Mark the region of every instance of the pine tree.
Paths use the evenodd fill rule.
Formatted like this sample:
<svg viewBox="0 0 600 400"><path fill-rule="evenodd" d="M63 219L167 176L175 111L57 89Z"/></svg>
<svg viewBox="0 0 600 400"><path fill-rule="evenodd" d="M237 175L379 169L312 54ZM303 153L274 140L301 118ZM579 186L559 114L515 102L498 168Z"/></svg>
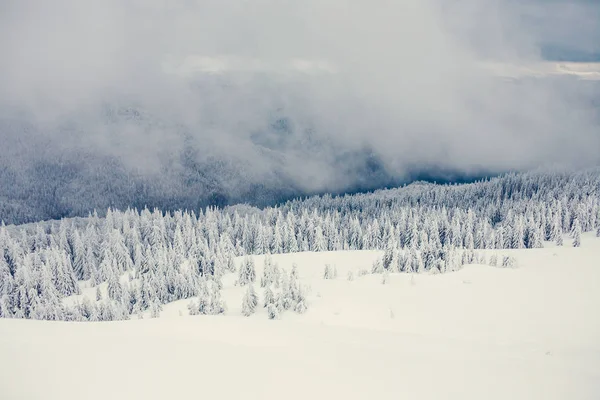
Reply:
<svg viewBox="0 0 600 400"><path fill-rule="evenodd" d="M236 270L234 258L231 254L227 258L227 268L229 272L235 272Z"/></svg>
<svg viewBox="0 0 600 400"><path fill-rule="evenodd" d="M579 219L576 218L573 223L572 233L573 241L573 247L580 247L581 245L581 234L582 234L581 230L581 226L579 222Z"/></svg>
<svg viewBox="0 0 600 400"><path fill-rule="evenodd" d="M513 228L512 237L511 248L516 249L520 249L524 247L524 243L523 241L524 235L522 218L518 218L516 222L514 227Z"/></svg>
<svg viewBox="0 0 600 400"><path fill-rule="evenodd" d="M308 307L307 298L306 300L305 292L302 286L298 286L298 292L296 298L296 303L294 307L294 311L297 313L302 314L307 311Z"/></svg>
<svg viewBox="0 0 600 400"><path fill-rule="evenodd" d="M264 288L272 284L274 279L273 275L274 275L272 259L270 254L267 254L264 259L263 275L262 275L260 283L260 286Z"/></svg>
<svg viewBox="0 0 600 400"><path fill-rule="evenodd" d="M86 280L90 278L90 273L89 266L87 262L87 255L85 247L83 242L80 236L78 231L75 231L73 237L73 267L77 280Z"/></svg>
<svg viewBox="0 0 600 400"><path fill-rule="evenodd" d="M503 267L512 268L516 267L516 260L514 257L508 256L504 256L503 259L502 265Z"/></svg>
<svg viewBox="0 0 600 400"><path fill-rule="evenodd" d="M386 284L388 283L389 279L389 272L390 271L386 270L382 273L382 279L381 283L385 285Z"/></svg>
<svg viewBox="0 0 600 400"><path fill-rule="evenodd" d="M413 258L413 271L417 273L422 273L424 270L424 264L420 252L414 251Z"/></svg>
<svg viewBox="0 0 600 400"><path fill-rule="evenodd" d="M209 285L205 277L204 276L199 279L197 294L198 300L196 304L196 310L192 313L191 311L190 314L195 315L204 315L209 313L210 305L210 297L211 297Z"/></svg>
<svg viewBox="0 0 600 400"><path fill-rule="evenodd" d="M564 242L562 233L561 235L560 233L556 238L556 245L559 246L563 246Z"/></svg>
<svg viewBox="0 0 600 400"><path fill-rule="evenodd" d="M296 299L296 283L294 280L288 281L287 278L285 279L286 283L282 285L282 291L280 294L281 306L283 310L288 310L294 306Z"/></svg>
<svg viewBox="0 0 600 400"><path fill-rule="evenodd" d="M414 253L413 248L405 253L403 260L402 272L410 273L414 272L413 266L414 264L414 259L413 257Z"/></svg>
<svg viewBox="0 0 600 400"><path fill-rule="evenodd" d="M254 261L252 257L246 256L244 259L240 268L238 283L241 286L254 282L256 279L256 275Z"/></svg>
<svg viewBox="0 0 600 400"><path fill-rule="evenodd" d="M328 280L331 279L335 279L334 276L334 271L330 264L326 264L324 268L324 273L323 275L324 279Z"/></svg>
<svg viewBox="0 0 600 400"><path fill-rule="evenodd" d="M296 263L294 263L293 262L292 267L290 274L290 278L293 279L298 279L298 267Z"/></svg>
<svg viewBox="0 0 600 400"><path fill-rule="evenodd" d="M467 249L471 250L475 248L474 239L473 234L471 230L468 230L466 233L464 241L464 247Z"/></svg>
<svg viewBox="0 0 600 400"><path fill-rule="evenodd" d="M506 248L504 232L504 226L500 225L497 232L496 237L495 249L502 249Z"/></svg>
<svg viewBox="0 0 600 400"><path fill-rule="evenodd" d="M387 244L382 261L382 263L383 269L388 270L393 269L393 265L396 259L395 250L396 246L394 241L390 239Z"/></svg>
<svg viewBox="0 0 600 400"><path fill-rule="evenodd" d="M493 266L497 266L498 261L498 257L496 253L494 253L490 256L489 265Z"/></svg>
<svg viewBox="0 0 600 400"><path fill-rule="evenodd" d="M263 305L265 308L269 306L270 304L274 304L275 302L275 297L273 292L270 287L267 287L264 292L264 301Z"/></svg>
<svg viewBox="0 0 600 400"><path fill-rule="evenodd" d="M272 320L274 319L278 319L280 318L280 314L278 309L276 305L273 303L272 303L267 306L267 312L268 318Z"/></svg>
<svg viewBox="0 0 600 400"><path fill-rule="evenodd" d="M113 272L108 278L107 283L107 287L108 297L113 300L117 301L121 301L122 297L122 288L117 275Z"/></svg>
<svg viewBox="0 0 600 400"><path fill-rule="evenodd" d="M320 252L327 251L327 247L324 235L323 234L321 226L320 225L315 228L315 242L313 247L313 251Z"/></svg>
<svg viewBox="0 0 600 400"><path fill-rule="evenodd" d="M413 219L408 230L407 229L405 240L405 247L414 248L418 247L418 230L417 225L415 220Z"/></svg>
<svg viewBox="0 0 600 400"><path fill-rule="evenodd" d="M255 311L259 300L254 288L253 284L248 284L247 289L242 301L242 313L244 316L248 316L252 315Z"/></svg>
<svg viewBox="0 0 600 400"><path fill-rule="evenodd" d="M210 307L207 312L207 313L211 315L215 315L224 314L227 308L221 297L220 288L213 281L210 290Z"/></svg>
<svg viewBox="0 0 600 400"><path fill-rule="evenodd" d="M377 258L373 263L372 265L371 272L373 274L378 274L383 273L384 270L383 265L383 261L381 258Z"/></svg>
<svg viewBox="0 0 600 400"><path fill-rule="evenodd" d="M274 263L272 266L272 284L273 284L275 288L280 288L281 282L281 276L282 274L278 264Z"/></svg>
<svg viewBox="0 0 600 400"><path fill-rule="evenodd" d="M150 307L150 317L153 318L158 318L160 315L161 310L162 312L162 306L158 300L156 298L152 303Z"/></svg>

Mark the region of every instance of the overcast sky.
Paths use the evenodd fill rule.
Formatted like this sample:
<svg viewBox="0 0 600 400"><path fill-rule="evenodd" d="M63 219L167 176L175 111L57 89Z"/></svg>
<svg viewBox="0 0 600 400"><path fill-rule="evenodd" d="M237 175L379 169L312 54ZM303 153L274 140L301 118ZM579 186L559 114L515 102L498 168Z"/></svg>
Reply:
<svg viewBox="0 0 600 400"><path fill-rule="evenodd" d="M268 176L270 169L279 168L297 184L313 191L351 184L352 177L338 173L339 155L368 148L381 159L390 173L401 177L409 166L422 165L463 171L520 169L550 162L581 164L598 163L600 143L596 112L588 105L595 88L570 80L547 79L530 82L507 83L480 67L480 62L523 64L540 61L543 47L549 44L591 53L600 52L600 7L596 1L436 0L304 0L107 0L94 2L29 0L0 1L0 117L19 115L35 125L37 130L28 140L53 139L62 150L85 148L119 157L133 168L155 172L157 158L166 159L183 147L182 128L212 156L239 159L256 179ZM98 110L108 104L114 107L135 107L149 118L142 126L133 121L107 126ZM293 138L282 144L263 132L278 113L289 118ZM65 133L65 124L74 127Z"/></svg>

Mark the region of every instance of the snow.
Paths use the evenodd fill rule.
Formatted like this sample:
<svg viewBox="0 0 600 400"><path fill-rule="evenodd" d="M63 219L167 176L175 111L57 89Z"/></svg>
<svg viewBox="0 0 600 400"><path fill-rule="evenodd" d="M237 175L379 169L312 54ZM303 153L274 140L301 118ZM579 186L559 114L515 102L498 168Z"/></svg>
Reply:
<svg viewBox="0 0 600 400"><path fill-rule="evenodd" d="M246 289L234 286L234 274L224 278L223 299L229 304L226 316L187 316L188 299L165 305L160 319L75 323L0 319L0 399L163 399L167 398L256 399L284 398L289 399L325 398L362 399L600 399L600 239L585 233L581 248L552 246L541 249L493 251L517 258L519 268L509 269L473 264L456 272L439 275L391 274L384 286L381 275L358 276L358 269L370 270L372 262L383 253L374 251L285 254L272 256L274 262L289 271L295 262L302 284L309 286L309 310L302 315L284 311L280 320L270 321L262 307L253 317L241 317L241 299ZM337 279L323 280L324 264L336 265ZM263 256L255 256L258 277L262 273ZM354 281L347 280L348 271L354 272ZM256 283L257 294L262 297L262 291ZM85 290L93 297L95 288Z"/></svg>

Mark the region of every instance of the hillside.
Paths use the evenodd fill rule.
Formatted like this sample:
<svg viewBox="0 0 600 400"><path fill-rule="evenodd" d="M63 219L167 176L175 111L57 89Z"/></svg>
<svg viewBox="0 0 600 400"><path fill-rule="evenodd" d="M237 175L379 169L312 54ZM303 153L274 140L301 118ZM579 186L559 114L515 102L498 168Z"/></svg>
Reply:
<svg viewBox="0 0 600 400"><path fill-rule="evenodd" d="M559 170L515 173L462 185L417 184L370 193L341 196L314 196L260 209L244 205L195 211L127 210L109 209L101 215L0 227L0 399L154 399L200 396L212 398L316 398L507 399L597 399L600 392L600 318L597 311L600 300L600 176L597 169L574 172Z"/></svg>
<svg viewBox="0 0 600 400"><path fill-rule="evenodd" d="M272 255L272 262L287 271L296 263L299 282L307 288L308 309L302 315L286 310L275 320L269 320L262 306L250 317L241 316L241 301L246 288L233 285L237 276L228 273L223 279L222 297L229 308L224 316L187 316L187 300L166 304L158 318L133 319L129 321L78 323L0 319L0 354L4 355L0 370L0 387L6 399L153 399L199 397L260 399L282 397L293 399L317 398L506 399L596 399L600 393L600 319L597 309L600 302L599 281L600 238L585 233L580 248L573 248L569 238L561 248L546 242L543 249L502 250L517 260L517 268L497 268L486 265L467 265L459 271L438 275L400 273L381 274L358 276L361 269L369 270L382 251L350 251ZM322 279L326 263L338 270L336 279ZM260 277L265 256L255 256L256 274ZM257 279L256 289L261 302L265 298ZM245 261L243 257L235 259L238 269ZM482 250L487 258L497 250Z"/></svg>

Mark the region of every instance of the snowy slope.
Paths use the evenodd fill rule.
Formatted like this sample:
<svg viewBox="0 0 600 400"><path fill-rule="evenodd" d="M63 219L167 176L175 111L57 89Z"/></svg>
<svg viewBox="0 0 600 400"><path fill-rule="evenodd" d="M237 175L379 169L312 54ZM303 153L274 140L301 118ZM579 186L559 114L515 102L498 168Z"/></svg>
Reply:
<svg viewBox="0 0 600 400"><path fill-rule="evenodd" d="M240 315L243 289L233 286L234 275L224 278L223 297L229 306L226 316L187 316L187 300L166 305L159 319L74 323L0 319L0 399L134 399L195 398L228 399L310 398L379 399L600 399L600 239L586 234L580 248L566 247L501 251L516 256L519 267L513 270L474 264L456 272L439 275L392 274L384 286L381 275L356 276L360 268L368 269L381 252L302 253L272 256L279 266L288 269L296 262L302 283L309 286L310 309L303 316L287 311L280 320L269 321L263 309L248 319ZM339 276L334 280L321 279L325 263L335 265ZM256 256L259 277L263 258ZM347 280L347 271L354 271L354 281Z"/></svg>

